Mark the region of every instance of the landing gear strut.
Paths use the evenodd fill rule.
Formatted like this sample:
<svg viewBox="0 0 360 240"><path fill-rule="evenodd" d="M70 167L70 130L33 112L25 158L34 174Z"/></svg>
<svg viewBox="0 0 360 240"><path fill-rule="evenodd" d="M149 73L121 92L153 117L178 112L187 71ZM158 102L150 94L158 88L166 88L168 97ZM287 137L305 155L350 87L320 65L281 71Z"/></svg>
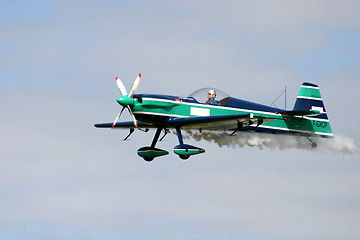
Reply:
<svg viewBox="0 0 360 240"><path fill-rule="evenodd" d="M139 149L138 150L137 152L140 157L144 157L142 158L146 161L151 161L156 157L167 155L169 153L168 151L156 148L155 147L156 144L159 138L162 128L157 128L157 130L156 132L153 140L151 146L147 147L143 147Z"/></svg>
<svg viewBox="0 0 360 240"><path fill-rule="evenodd" d="M151 146L144 147L140 148L137 152L139 156L143 158L144 160L149 162L151 161L156 157L167 155L169 152L161 149L155 148L155 146L159 139L160 134L162 130L163 129L159 127L157 129L153 140ZM173 150L180 158L184 160L188 159L191 155L199 154L205 152L205 150L191 145L185 144L183 142L183 138L181 132L180 127L177 127L176 129L179 142L179 145L175 146ZM167 133L166 128L164 136L160 139L160 141L164 138Z"/></svg>
<svg viewBox="0 0 360 240"><path fill-rule="evenodd" d="M312 148L316 148L317 147L317 143L312 139L308 136L307 135L307 139L311 142L311 146Z"/></svg>
<svg viewBox="0 0 360 240"><path fill-rule="evenodd" d="M180 158L184 160L188 159L191 155L199 154L205 152L205 150L201 148L196 147L191 145L185 144L183 142L183 138L181 132L180 127L177 127L176 130L179 142L179 145L175 146L173 150L174 152L174 153L178 154Z"/></svg>

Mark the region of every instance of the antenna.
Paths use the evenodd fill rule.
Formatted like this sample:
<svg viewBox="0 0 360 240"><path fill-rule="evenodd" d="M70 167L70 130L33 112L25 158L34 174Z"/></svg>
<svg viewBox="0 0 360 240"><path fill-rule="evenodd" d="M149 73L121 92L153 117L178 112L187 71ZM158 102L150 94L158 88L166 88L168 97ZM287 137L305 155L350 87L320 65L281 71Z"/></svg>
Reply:
<svg viewBox="0 0 360 240"><path fill-rule="evenodd" d="M288 104L286 104L287 96L287 87L285 84L285 90L283 91L282 92L270 105L271 107L272 105L276 107L274 108L278 108L275 104L276 101L284 94L285 94L285 111L287 107L286 105Z"/></svg>
<svg viewBox="0 0 360 240"><path fill-rule="evenodd" d="M287 97L287 87L285 84L285 110L287 110L287 103L286 105Z"/></svg>

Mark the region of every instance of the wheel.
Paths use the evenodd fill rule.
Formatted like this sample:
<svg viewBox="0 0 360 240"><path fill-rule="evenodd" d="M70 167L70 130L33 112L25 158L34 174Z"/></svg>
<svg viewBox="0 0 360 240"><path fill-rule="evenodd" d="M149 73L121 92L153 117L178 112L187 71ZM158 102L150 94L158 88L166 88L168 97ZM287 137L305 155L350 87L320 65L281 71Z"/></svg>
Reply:
<svg viewBox="0 0 360 240"><path fill-rule="evenodd" d="M146 156L148 157L143 157L144 160L149 162L153 160L154 158L155 157Z"/></svg>
<svg viewBox="0 0 360 240"><path fill-rule="evenodd" d="M312 142L311 145L314 149L315 148L317 147L317 143L316 142Z"/></svg>
<svg viewBox="0 0 360 240"><path fill-rule="evenodd" d="M182 160L186 160L191 156L189 155L179 155L179 156Z"/></svg>

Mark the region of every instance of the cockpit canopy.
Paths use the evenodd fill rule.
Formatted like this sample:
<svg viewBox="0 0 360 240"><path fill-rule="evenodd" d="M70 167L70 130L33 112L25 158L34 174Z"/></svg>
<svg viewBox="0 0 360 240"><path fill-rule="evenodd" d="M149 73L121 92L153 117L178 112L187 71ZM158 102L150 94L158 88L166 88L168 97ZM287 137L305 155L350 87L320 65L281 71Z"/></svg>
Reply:
<svg viewBox="0 0 360 240"><path fill-rule="evenodd" d="M231 98L230 96L222 91L215 88L202 88L190 94L188 97L191 98L195 99L195 100L200 103L204 103L209 99L207 98L209 90L215 90L216 94L216 96L215 100L219 102L219 105L226 105Z"/></svg>

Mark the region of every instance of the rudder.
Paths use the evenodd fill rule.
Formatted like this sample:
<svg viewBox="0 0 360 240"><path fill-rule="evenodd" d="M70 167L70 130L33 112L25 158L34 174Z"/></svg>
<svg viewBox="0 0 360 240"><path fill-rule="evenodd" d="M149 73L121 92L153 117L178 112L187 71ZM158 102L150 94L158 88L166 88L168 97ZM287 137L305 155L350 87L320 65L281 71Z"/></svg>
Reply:
<svg viewBox="0 0 360 240"><path fill-rule="evenodd" d="M307 118L312 121L312 124L314 128L314 132L325 137L329 137L333 136L326 111L320 92L318 85L312 83L304 82L301 86L297 99L295 103L293 111L297 112L298 111L310 111L318 113Z"/></svg>

